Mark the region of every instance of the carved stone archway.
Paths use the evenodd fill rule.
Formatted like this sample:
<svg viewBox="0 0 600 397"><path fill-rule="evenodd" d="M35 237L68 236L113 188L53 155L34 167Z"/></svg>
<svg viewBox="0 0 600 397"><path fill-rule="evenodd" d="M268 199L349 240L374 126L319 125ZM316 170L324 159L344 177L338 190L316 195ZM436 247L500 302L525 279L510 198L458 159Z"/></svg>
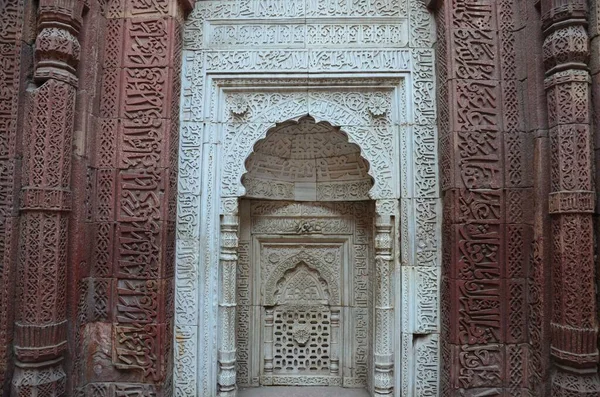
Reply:
<svg viewBox="0 0 600 397"><path fill-rule="evenodd" d="M373 341L373 369L372 390L375 395L391 395L394 388L394 331L393 275L395 252L399 251L397 234L398 200L391 197L391 173L375 171L374 176L374 183L369 195L385 195L376 201L374 248L375 277L373 314L375 326ZM234 396L236 387L236 370L235 363L236 351L235 330L236 286L237 255L240 223L237 197L222 197L220 238L221 242L218 290L222 291L220 297L218 319L218 334L222 335L218 340L218 396ZM330 135L328 139L335 141L336 128L325 122L316 123L312 117L302 116L295 121L285 122L256 135L253 140L248 140L244 131L224 144L225 156L232 168L225 167L225 172L232 172L229 176L222 175L222 193L232 189L240 196L247 193L242 183L250 174L254 179L262 176L254 173L254 169L246 169L249 160L241 161L244 157L232 153L249 153L245 158L252 159L254 153L262 155L262 151L256 149L263 141L285 129L289 125L296 129L310 128L312 134L321 132L319 128L325 127L324 132ZM364 112L371 117L382 117L376 128L365 126L358 129L348 125L348 141L368 142L370 134L372 140L366 151L356 144L356 152L369 156L365 160L374 165L375 170L379 167L389 167L393 160L390 149L394 150L393 134L382 135L375 138L373 131L391 124L391 115L382 114L374 116L369 107L367 99ZM229 101L237 106L249 100L236 94ZM363 172L357 172L357 179L368 178L370 187L372 182L366 171L371 168L367 167ZM237 117L252 117L247 107L244 112L232 113ZM329 286L333 286L331 275L327 276L325 268L321 268L322 275L330 279ZM382 109L390 109L392 105L384 100ZM243 177L238 177L236 170L248 171ZM319 188L315 188L313 200L317 200ZM227 184L232 177L235 181L234 188ZM329 102L323 102L322 110L330 106ZM266 109L265 113L274 114L275 109ZM277 184L281 182L271 180L264 183ZM268 197L282 199L291 198L286 195L282 197ZM377 93L376 97L385 98L384 94ZM351 117L360 118L360 111ZM264 288L270 288L268 280ZM334 289L334 297L340 294ZM300 196L307 196L304 190Z"/></svg>
<svg viewBox="0 0 600 397"><path fill-rule="evenodd" d="M324 120L344 132L370 166L368 173L374 182L368 198L376 201L375 247L383 278L388 278L396 293L386 293L376 305L387 313L381 323L398 333L383 339L387 348L375 352L381 365L378 387L402 396L438 395L439 287L441 205L438 192L433 63L433 33L431 16L420 1L347 2L342 8L311 0L299 9L293 1L282 8L266 7L264 2L198 2L185 30L179 160L176 292L175 321L176 325L174 385L176 395L214 396L220 386L223 395L235 393L235 289L222 287L234 285L238 254L238 198L247 193L242 183L246 160L270 129L285 120L297 121L308 114L318 123ZM301 44L265 43L262 48L246 44L242 24L268 30L279 29L284 18L291 29L307 29ZM330 30L308 17L334 17L344 28ZM351 43L344 34L351 25L366 31L360 36L364 43ZM275 33L275 40L298 37ZM371 37L368 32L383 32L383 36ZM309 36L315 32L323 32L323 36Z"/></svg>
<svg viewBox="0 0 600 397"><path fill-rule="evenodd" d="M409 247L416 242L409 232L410 224L424 216L430 217L422 224L429 229L428 244L436 243L438 222L436 217L430 218L437 207L436 200L421 199L413 203L407 196L403 213L400 208L400 179L409 176L402 174L408 159L401 156L401 123L407 113L393 109L406 107L405 78L390 78L388 85L369 89L357 88L348 95L348 88L344 88L343 95L335 89L307 91L304 79L287 80L287 95L268 93L274 88L261 86L265 81L259 79L242 81L214 78L212 95L224 103L219 118L225 122L204 125L204 134L219 143L205 145L203 152L181 149L180 186L193 182L187 162L194 162L198 168L202 165L202 196L180 195L190 201L180 201L180 219L185 219L185 225L180 224L180 238L178 256L183 258L182 269L195 269L193 261L200 252L200 275L203 285L195 284L185 272L178 272L183 288L177 288L180 304L175 309L194 317L198 309L202 319L197 327L181 327L192 331L176 341L185 353L183 362L192 362L186 357L198 338L200 357L207 357L204 375L200 368L181 367L175 374L193 380L199 376L209 380L219 372L218 382L222 395L233 394L235 389L235 278L238 255L238 199L246 193L242 181L246 160L252 153L256 144L286 115L295 115L291 122L296 123L308 113L318 122L324 119L334 125L339 125L350 142L357 145L362 156L370 165L368 173L375 181L368 197L377 200L375 235L376 262L382 270L380 277L390 286L378 305L385 313L381 322L387 328L376 357L381 375L375 380L383 390L399 389L409 374L401 371L392 372L394 365L419 372L417 356L422 348L427 355L422 364L427 372L420 378L437 386L437 334L430 332L437 329L438 269L427 267L427 258L435 258L437 248L432 253L425 243L416 257L424 267L400 269L400 255L402 248L397 244L403 232L404 256L409 260ZM430 336L422 339L426 344L414 350L411 332L391 334L391 328L408 330L412 328ZM384 114L376 115L369 108L373 98L383 98ZM231 300L221 300L216 311L209 301L218 294ZM193 131L188 123L182 131L183 137L189 136ZM198 227L196 237L190 238L188 227ZM332 114L332 103L342 109ZM237 89L236 84L245 86L244 92ZM255 89L248 91L248 84L255 84ZM212 367L219 357L219 368ZM360 79L346 81L362 84ZM390 293L395 284L396 294ZM216 335L210 329L219 329ZM219 351L210 350L219 345ZM216 383L208 388L217 389Z"/></svg>
<svg viewBox="0 0 600 397"><path fill-rule="evenodd" d="M392 294L393 238L388 235L389 252L373 252L373 212L367 202L373 181L369 173L369 163L360 155L361 147L350 142L343 130L326 122L316 122L311 116L303 116L298 119L279 123L254 145L245 165L247 171L241 179L246 190L240 213L240 250L245 258L238 263L238 293L237 350L239 371L238 384L242 386L274 385L367 387L378 395L389 394L393 388L392 327L393 310ZM319 304L305 299L281 302L275 293L276 285L290 272L294 273L303 267L298 264L304 264L322 279L328 298ZM294 340L292 331L295 327L310 330L310 348ZM320 290L318 282L306 286L307 291ZM372 297L373 293L382 305L375 307ZM249 346L265 346L260 351ZM394 233L391 223L387 233ZM375 324L376 331L372 333L371 323ZM308 292L295 292L305 297ZM255 332L264 327L264 333ZM224 291L233 286L223 286Z"/></svg>
<svg viewBox="0 0 600 397"><path fill-rule="evenodd" d="M373 186L373 180L369 173L370 168L368 163L361 155L359 146L348 141L348 136L341 130L325 122L316 123L313 117L305 116L296 121L290 121L279 124L269 132L265 138L258 141L244 166L248 171L242 179L246 197L282 200L313 201L343 201L370 200L369 194Z"/></svg>

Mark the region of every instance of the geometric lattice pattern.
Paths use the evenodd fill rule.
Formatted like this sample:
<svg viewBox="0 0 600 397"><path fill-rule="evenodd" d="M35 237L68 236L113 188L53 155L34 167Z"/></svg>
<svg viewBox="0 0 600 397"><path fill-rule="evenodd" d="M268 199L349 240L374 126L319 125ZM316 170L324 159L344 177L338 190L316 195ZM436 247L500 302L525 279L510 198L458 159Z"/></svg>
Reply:
<svg viewBox="0 0 600 397"><path fill-rule="evenodd" d="M281 306L274 311L274 363L273 373L284 375L329 375L330 365L330 340L331 336L330 319L330 309L326 306Z"/></svg>

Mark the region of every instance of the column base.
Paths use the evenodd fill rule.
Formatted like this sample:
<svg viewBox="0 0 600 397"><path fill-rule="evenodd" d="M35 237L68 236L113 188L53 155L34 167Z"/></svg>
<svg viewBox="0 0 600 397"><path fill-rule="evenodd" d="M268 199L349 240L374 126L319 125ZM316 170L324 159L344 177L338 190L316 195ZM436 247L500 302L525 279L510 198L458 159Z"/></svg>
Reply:
<svg viewBox="0 0 600 397"><path fill-rule="evenodd" d="M378 368L376 363L376 366L374 376L374 396L392 396L394 392L393 388L393 384L394 380L392 371L391 366L388 368Z"/></svg>
<svg viewBox="0 0 600 397"><path fill-rule="evenodd" d="M237 397L237 389L233 389L235 390L226 391L220 390L218 393L218 397Z"/></svg>
<svg viewBox="0 0 600 397"><path fill-rule="evenodd" d="M17 362L11 385L11 397L19 397L23 396L32 397L57 397L66 395L66 374L60 362L54 364L34 366Z"/></svg>
<svg viewBox="0 0 600 397"><path fill-rule="evenodd" d="M572 372L562 368L559 368L553 371L551 382L551 393L552 397L596 397L600 396L600 378L597 373L579 373L575 370Z"/></svg>

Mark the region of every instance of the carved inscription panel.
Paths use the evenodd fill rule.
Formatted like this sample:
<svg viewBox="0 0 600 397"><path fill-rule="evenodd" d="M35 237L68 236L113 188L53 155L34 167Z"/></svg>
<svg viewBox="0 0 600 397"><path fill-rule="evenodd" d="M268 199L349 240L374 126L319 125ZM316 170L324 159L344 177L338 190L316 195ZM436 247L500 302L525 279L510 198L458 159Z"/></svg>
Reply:
<svg viewBox="0 0 600 397"><path fill-rule="evenodd" d="M366 387L370 379L368 364L371 358L370 343L372 281L371 254L373 205L369 202L301 202L242 200L241 205L240 246L241 252L237 277L237 377L239 385L334 385L350 387Z"/></svg>

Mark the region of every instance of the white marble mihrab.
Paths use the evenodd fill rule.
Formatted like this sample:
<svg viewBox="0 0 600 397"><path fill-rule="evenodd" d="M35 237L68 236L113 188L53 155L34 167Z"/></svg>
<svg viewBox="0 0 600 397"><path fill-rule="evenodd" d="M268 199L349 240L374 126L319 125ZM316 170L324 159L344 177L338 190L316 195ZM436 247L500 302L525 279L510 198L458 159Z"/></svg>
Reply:
<svg viewBox="0 0 600 397"><path fill-rule="evenodd" d="M262 324L244 321L244 313L236 310L235 302L255 299L239 278L252 247L239 233L246 222L238 211L238 198L245 195L264 198L269 194L256 194L247 183L261 154L259 142L276 126L296 123L304 116L313 116L316 125L325 121L346 138L345 145L360 152L349 153L343 161L330 156L326 167L329 179L348 167L335 196L318 196L319 176L306 187L294 176L294 199L320 200L370 198L377 203L369 236L360 237L372 242L374 274L378 286L370 292L379 305L373 332L367 332L366 365L373 380L368 389L374 394L392 389L395 396L436 396L439 392L438 383L440 226L441 218L437 165L434 54L432 47L435 37L432 18L421 0L229 0L197 2L185 26L182 81L176 277L174 396L234 396L240 375L238 340L245 337L242 323L252 328ZM255 226L267 231L281 228L279 235L316 230L346 230L347 221L323 222L318 215L308 216L302 223L262 221ZM291 180L283 177L284 166L272 172L257 172L258 177L273 184ZM303 160L290 157L297 177ZM346 280L339 291L345 291L351 284ZM360 192L353 198L343 191ZM260 351L251 354L260 361Z"/></svg>

